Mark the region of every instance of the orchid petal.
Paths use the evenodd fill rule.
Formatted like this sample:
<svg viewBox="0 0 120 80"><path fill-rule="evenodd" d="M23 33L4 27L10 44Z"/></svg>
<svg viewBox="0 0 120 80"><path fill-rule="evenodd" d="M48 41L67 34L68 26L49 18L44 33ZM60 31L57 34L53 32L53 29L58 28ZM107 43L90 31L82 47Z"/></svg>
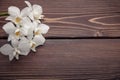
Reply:
<svg viewBox="0 0 120 80"><path fill-rule="evenodd" d="M3 26L3 28L7 34L10 34L14 33L16 28L13 24L14 23L9 22Z"/></svg>
<svg viewBox="0 0 120 80"><path fill-rule="evenodd" d="M33 11L34 15L41 15L43 11L41 6L40 5L34 4L33 7Z"/></svg>
<svg viewBox="0 0 120 80"><path fill-rule="evenodd" d="M32 20L34 20L34 17L32 11L29 15L29 18Z"/></svg>
<svg viewBox="0 0 120 80"><path fill-rule="evenodd" d="M13 35L10 34L8 37L8 41L10 41L14 39Z"/></svg>
<svg viewBox="0 0 120 80"><path fill-rule="evenodd" d="M14 19L14 17L10 16L9 16L4 20L8 20L13 21Z"/></svg>
<svg viewBox="0 0 120 80"><path fill-rule="evenodd" d="M26 7L22 9L21 12L21 16L24 17L28 16L30 12L30 8L28 7Z"/></svg>
<svg viewBox="0 0 120 80"><path fill-rule="evenodd" d="M39 27L41 31L42 34L46 34L48 32L49 28L49 26L45 24L40 24Z"/></svg>
<svg viewBox="0 0 120 80"><path fill-rule="evenodd" d="M31 22L30 18L26 17L25 16L22 20L22 24L31 23Z"/></svg>
<svg viewBox="0 0 120 80"><path fill-rule="evenodd" d="M26 35L33 35L34 26L32 22L26 19L27 20L23 22L22 25L21 31L24 35L28 36Z"/></svg>
<svg viewBox="0 0 120 80"><path fill-rule="evenodd" d="M19 41L17 39L13 39L12 41L11 39L11 43L13 47L18 47Z"/></svg>
<svg viewBox="0 0 120 80"><path fill-rule="evenodd" d="M27 5L27 6L31 8L32 6L30 2L29 1L25 1L25 2Z"/></svg>
<svg viewBox="0 0 120 80"><path fill-rule="evenodd" d="M18 47L21 52L20 54L23 55L28 55L28 54L30 51L30 45L28 40L24 38L22 39L21 40Z"/></svg>
<svg viewBox="0 0 120 80"><path fill-rule="evenodd" d="M10 6L8 9L8 11L9 15L13 16L17 16L20 15L20 9L18 7L14 6Z"/></svg>
<svg viewBox="0 0 120 80"><path fill-rule="evenodd" d="M38 24L36 21L33 21L33 24L35 28L39 25Z"/></svg>
<svg viewBox="0 0 120 80"><path fill-rule="evenodd" d="M11 62L14 58L14 56L12 52L10 55L9 53L9 59Z"/></svg>
<svg viewBox="0 0 120 80"><path fill-rule="evenodd" d="M16 54L15 57L18 61L19 59L19 54Z"/></svg>
<svg viewBox="0 0 120 80"><path fill-rule="evenodd" d="M35 50L36 47L32 47L31 50L34 52L36 52L36 48Z"/></svg>
<svg viewBox="0 0 120 80"><path fill-rule="evenodd" d="M3 45L0 49L0 51L3 55L7 55L12 54L14 49L8 44Z"/></svg>
<svg viewBox="0 0 120 80"><path fill-rule="evenodd" d="M33 29L30 28L28 31L27 38L31 40L33 37Z"/></svg>
<svg viewBox="0 0 120 80"><path fill-rule="evenodd" d="M36 46L43 45L45 41L45 38L41 35L36 35L33 39L33 40L36 44Z"/></svg>

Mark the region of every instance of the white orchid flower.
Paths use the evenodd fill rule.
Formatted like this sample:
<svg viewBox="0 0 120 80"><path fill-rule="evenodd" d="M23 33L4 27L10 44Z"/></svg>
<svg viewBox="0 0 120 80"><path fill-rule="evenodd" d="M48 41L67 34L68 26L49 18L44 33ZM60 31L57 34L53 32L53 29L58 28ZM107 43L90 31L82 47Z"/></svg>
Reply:
<svg viewBox="0 0 120 80"><path fill-rule="evenodd" d="M10 61L14 59L15 57L18 61L19 57L19 55L28 55L28 54L30 51L31 50L35 52L36 52L36 47L37 47L44 44L45 42L45 38L42 36L47 33L49 29L49 26L45 24L42 24L40 21L41 18L42 20L44 16L42 15L43 11L41 6L36 4L32 5L31 4L29 1L25 1L25 3L26 3L28 7L26 7L20 11L20 9L19 8L15 6L11 6L8 8L8 12L9 16L5 19L12 21L7 23L1 28L3 28L5 32L9 35L8 37L8 41L10 41L11 45L10 44L6 44L4 45L0 48L0 52L4 55L8 55Z"/></svg>
<svg viewBox="0 0 120 80"><path fill-rule="evenodd" d="M34 26L30 20L28 20L30 19L26 17L26 19L25 17L21 25L16 26L11 22L9 22L3 26L4 31L8 34L9 34L8 41L12 40L13 39L17 39L17 40L21 38L22 37L29 35L33 36L31 35L33 35Z"/></svg>
<svg viewBox="0 0 120 80"><path fill-rule="evenodd" d="M11 42L12 46L10 44L6 44L4 45L0 48L0 52L4 55L8 55L9 57L9 59L10 61L14 59L15 57L18 61L19 57L19 55L28 55L28 54L30 51L30 47L29 43L27 39L23 38L23 39L20 40L22 41L12 40L12 44Z"/></svg>
<svg viewBox="0 0 120 80"><path fill-rule="evenodd" d="M41 44L42 46L45 41L45 38L41 35L37 36L33 37L35 38L29 40L30 42L31 50L35 52L36 52L36 47L40 46Z"/></svg>
<svg viewBox="0 0 120 80"><path fill-rule="evenodd" d="M50 27L44 24L40 24L35 28L34 32L34 36L32 46L32 50L35 51L35 48L40 45L43 45L45 41L45 39L42 35L42 34L46 34L48 32L49 28Z"/></svg>
<svg viewBox="0 0 120 80"><path fill-rule="evenodd" d="M33 32L35 33L30 33L27 37L29 40L31 48L32 51L36 52L36 49L35 48L40 45L43 45L45 41L45 39L42 35L42 34L46 34L48 32L49 28L50 27L44 24L38 24L38 23L34 21L33 23L34 27L34 31Z"/></svg>
<svg viewBox="0 0 120 80"><path fill-rule="evenodd" d="M21 24L21 23L24 18L24 17L28 16L28 13L30 13L30 9L27 7L26 7L20 11L20 9L18 7L14 6L10 6L8 9L8 14L11 15L7 17L6 20L9 20L13 22L18 25Z"/></svg>
<svg viewBox="0 0 120 80"><path fill-rule="evenodd" d="M28 17L24 18L24 19L21 25L21 30L24 36L33 36L34 25Z"/></svg>
<svg viewBox="0 0 120 80"><path fill-rule="evenodd" d="M31 10L30 14L29 15L30 19L39 23L42 23L38 20L40 19L43 19L44 15L42 15L43 11L41 6L36 4L32 5L31 4L29 1L25 1L25 2L29 8L29 10Z"/></svg>
<svg viewBox="0 0 120 80"><path fill-rule="evenodd" d="M9 34L8 41L15 39L18 39L16 40L20 39L21 34L22 36L20 28L16 27L12 22L9 22L7 23L3 26L4 31L8 34Z"/></svg>
<svg viewBox="0 0 120 80"><path fill-rule="evenodd" d="M35 27L34 34L35 36L43 34L46 34L48 32L49 28L49 26L45 24L39 24L37 25L39 26Z"/></svg>

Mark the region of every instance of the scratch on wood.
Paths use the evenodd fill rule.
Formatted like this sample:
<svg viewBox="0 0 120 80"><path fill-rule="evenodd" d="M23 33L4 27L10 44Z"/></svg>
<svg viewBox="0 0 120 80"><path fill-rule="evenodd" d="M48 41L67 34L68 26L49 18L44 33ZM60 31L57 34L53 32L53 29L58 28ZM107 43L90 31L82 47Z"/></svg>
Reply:
<svg viewBox="0 0 120 80"><path fill-rule="evenodd" d="M94 35L95 37L99 37L103 36L101 31L97 31Z"/></svg>

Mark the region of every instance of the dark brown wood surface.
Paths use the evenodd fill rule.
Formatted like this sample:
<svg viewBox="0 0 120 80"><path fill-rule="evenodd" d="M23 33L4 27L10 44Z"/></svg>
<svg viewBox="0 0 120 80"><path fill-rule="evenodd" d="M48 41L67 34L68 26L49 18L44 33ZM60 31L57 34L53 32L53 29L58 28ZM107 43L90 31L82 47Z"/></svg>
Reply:
<svg viewBox="0 0 120 80"><path fill-rule="evenodd" d="M47 23L51 28L48 35L45 36L49 37L94 37L98 36L113 37L119 37L120 35L120 8L120 1L118 0L89 0L53 0L55 1L47 0L31 0L30 2L34 4L36 3L42 5L46 19L45 17L45 23ZM22 8L26 6L24 2L24 0L10 0L12 1L5 0L1 0L0 3L0 11L2 12L6 12L8 7L12 5ZM0 29L4 23L5 25L4 17L0 17ZM1 28L0 33L2 33L0 36L5 36L5 33L4 33Z"/></svg>
<svg viewBox="0 0 120 80"><path fill-rule="evenodd" d="M11 63L8 59L8 56L3 56L5 55L0 54L0 80L6 79L27 80L32 80L36 79L41 80L65 80L63 79L71 80L69 79L76 80L74 79L81 80L120 80L120 0L28 0L33 4L40 4L43 8L45 17L44 22L50 26L50 30L48 34L44 36L47 38L45 45L37 48L37 53L35 53L31 52L28 56L20 56L20 60L19 61L13 60ZM0 0L0 48L3 44L7 43L7 36L3 30L2 31L2 27L7 21L4 20L6 16L1 14L2 13L7 12L7 8L12 5L20 7L21 9L27 5L24 4L24 0Z"/></svg>
<svg viewBox="0 0 120 80"><path fill-rule="evenodd" d="M84 39L68 40L70 39L62 40L57 39L55 40L47 40L46 44L40 48L36 49L38 50L37 53L30 53L30 55L23 57L24 56L20 56L20 60L18 61L9 62L7 56L0 56L0 77L12 78L43 78L48 79L46 78L59 79L84 79L89 80L93 79L94 80L111 79L116 78L120 76L120 53L120 47L119 49L120 43L120 39L102 39L104 40L98 39L96 40L92 39L88 40ZM0 45L4 44L6 42L5 40L1 40L0 43Z"/></svg>

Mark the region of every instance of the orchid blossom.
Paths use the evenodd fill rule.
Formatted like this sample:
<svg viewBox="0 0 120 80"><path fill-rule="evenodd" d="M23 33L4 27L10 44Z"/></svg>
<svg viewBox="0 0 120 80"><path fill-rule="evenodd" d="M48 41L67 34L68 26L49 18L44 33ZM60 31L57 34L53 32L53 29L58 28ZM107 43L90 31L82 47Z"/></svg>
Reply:
<svg viewBox="0 0 120 80"><path fill-rule="evenodd" d="M35 53L36 49L35 48L40 45L43 45L45 41L45 39L42 34L46 34L48 32L49 28L50 27L44 24L39 24L35 22L33 22L34 26L34 30L33 37L30 37L28 36L29 41L30 39L30 43L32 51L34 51ZM29 35L31 36L33 34Z"/></svg>
<svg viewBox="0 0 120 80"><path fill-rule="evenodd" d="M25 1L25 2L29 8L30 12L31 11L29 15L30 19L39 23L42 23L38 20L41 19L45 16L41 14L44 12L43 11L41 6L36 4L32 5L31 4L29 1Z"/></svg>
<svg viewBox="0 0 120 80"><path fill-rule="evenodd" d="M6 23L3 27L4 31L9 35L8 40L9 41L13 40L14 39L18 39L16 40L20 39L20 36L22 36L21 31L19 27L15 27L15 25L11 22Z"/></svg>
<svg viewBox="0 0 120 80"><path fill-rule="evenodd" d="M45 38L42 36L47 33L49 29L49 26L45 24L41 23L39 19L42 19L43 18L42 11L43 13L42 8L41 6L36 4L32 5L31 4L29 1L25 1L25 3L29 6L27 7L26 7L20 11L20 9L19 8L15 6L11 6L8 8L8 12L9 16L5 19L8 20L10 20L10 22L8 22L2 27L4 31L8 34L8 40L10 44L6 44L4 45L0 48L0 52L4 55L8 55L9 56L9 60L12 61L15 57L18 61L19 58L19 55L28 55L28 54L30 51L31 50L35 52L36 52L36 47L37 47L44 44L45 42Z"/></svg>
<svg viewBox="0 0 120 80"><path fill-rule="evenodd" d="M10 62L12 59L13 61L14 56L17 60L19 59L19 55L28 55L28 54L30 51L30 46L28 40L27 40L24 38L19 41L15 40L14 41L13 39L11 44L13 45L7 44L6 44L0 48L1 53L5 55L8 55L9 57Z"/></svg>
<svg viewBox="0 0 120 80"><path fill-rule="evenodd" d="M20 11L21 10L17 7L15 6L11 6L8 8L8 12L9 16L5 19L8 20L9 20L15 23L16 25L20 25L23 19L27 16L28 16L28 13L30 13L30 9L27 7L26 7Z"/></svg>

